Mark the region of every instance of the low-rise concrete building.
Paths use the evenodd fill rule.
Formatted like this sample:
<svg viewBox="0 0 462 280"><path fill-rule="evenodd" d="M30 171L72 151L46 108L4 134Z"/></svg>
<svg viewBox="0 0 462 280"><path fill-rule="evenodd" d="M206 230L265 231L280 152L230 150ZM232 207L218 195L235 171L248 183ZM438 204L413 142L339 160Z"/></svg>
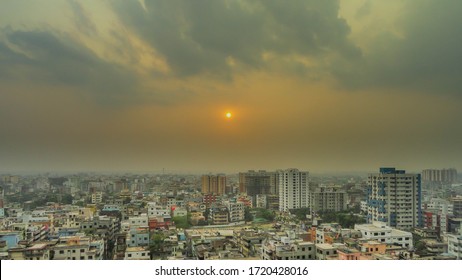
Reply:
<svg viewBox="0 0 462 280"><path fill-rule="evenodd" d="M148 227L148 218L147 214L142 214L139 216L135 216L129 217L128 221L131 228Z"/></svg>
<svg viewBox="0 0 462 280"><path fill-rule="evenodd" d="M447 253L448 249L448 244L444 242L440 242L436 240L430 239L423 239L425 240L421 240L425 245L426 249L428 253L437 255L445 253Z"/></svg>
<svg viewBox="0 0 462 280"><path fill-rule="evenodd" d="M219 206L210 208L209 220L213 223L211 224L217 225L228 224L229 222L228 218L229 218L228 210L226 206L217 207Z"/></svg>
<svg viewBox="0 0 462 280"><path fill-rule="evenodd" d="M337 253L337 248L333 246L335 245L329 244L316 244L316 260L325 260L335 258L337 258L338 254Z"/></svg>
<svg viewBox="0 0 462 280"><path fill-rule="evenodd" d="M375 222L375 221L371 224L359 224L355 225L354 229L360 231L362 235L362 240L375 240L387 244L393 244L398 245L404 248L409 248L409 249L413 247L413 240L412 233L400 230L394 229L388 226L383 222Z"/></svg>
<svg viewBox="0 0 462 280"><path fill-rule="evenodd" d="M456 256L458 260L461 260L462 258L462 235L447 234L448 242L448 254L453 255L451 256Z"/></svg>
<svg viewBox="0 0 462 280"><path fill-rule="evenodd" d="M243 202L226 202L225 205L228 209L229 218L229 222L234 223L232 222L237 222L245 220L244 219L245 211Z"/></svg>
<svg viewBox="0 0 462 280"><path fill-rule="evenodd" d="M126 249L125 254L124 260L150 260L150 251L147 249L143 247L130 247Z"/></svg>
<svg viewBox="0 0 462 280"><path fill-rule="evenodd" d="M104 259L104 240L100 239L93 239L90 237L86 237L74 236L72 237L63 237L59 239L57 243L52 249L54 251L52 259L59 260L100 260Z"/></svg>
<svg viewBox="0 0 462 280"><path fill-rule="evenodd" d="M341 248L337 249L338 259L341 260L357 260L361 259L361 252L357 250L358 249L343 247L345 248Z"/></svg>
<svg viewBox="0 0 462 280"><path fill-rule="evenodd" d="M128 236L126 242L128 247L134 247L149 246L150 235L149 228L147 227L140 227L138 228L131 228L127 236Z"/></svg>
<svg viewBox="0 0 462 280"><path fill-rule="evenodd" d="M307 242L300 239L291 239L288 237L282 237L279 239L276 237L270 237L262 243L261 252L261 258L265 260L314 260L316 256L315 244L311 242Z"/></svg>
<svg viewBox="0 0 462 280"><path fill-rule="evenodd" d="M48 260L51 258L50 253L50 245L46 243L38 243L30 246L27 246L23 247L23 246L12 248L8 250L8 259L11 260Z"/></svg>

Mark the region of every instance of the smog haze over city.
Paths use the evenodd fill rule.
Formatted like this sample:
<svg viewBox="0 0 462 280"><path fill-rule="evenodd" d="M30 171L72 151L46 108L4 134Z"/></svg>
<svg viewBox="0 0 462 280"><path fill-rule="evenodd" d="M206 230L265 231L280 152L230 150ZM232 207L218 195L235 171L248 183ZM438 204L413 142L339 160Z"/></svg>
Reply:
<svg viewBox="0 0 462 280"><path fill-rule="evenodd" d="M373 1L367 0L315 1L59 1L2 0L0 6L0 172L80 171L191 172L236 172L251 169L272 169L294 167L313 172L340 172L377 170L379 166L398 166L408 170L452 167L462 169L462 131L460 123L462 116L462 32L461 1L412 0Z"/></svg>

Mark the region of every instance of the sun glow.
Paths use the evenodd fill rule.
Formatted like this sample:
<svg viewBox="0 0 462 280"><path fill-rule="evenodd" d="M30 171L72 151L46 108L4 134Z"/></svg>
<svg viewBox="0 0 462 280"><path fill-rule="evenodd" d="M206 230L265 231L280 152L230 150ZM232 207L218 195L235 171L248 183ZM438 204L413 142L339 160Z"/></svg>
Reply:
<svg viewBox="0 0 462 280"><path fill-rule="evenodd" d="M227 119L230 119L232 116L233 115L229 112L228 111L225 115Z"/></svg>

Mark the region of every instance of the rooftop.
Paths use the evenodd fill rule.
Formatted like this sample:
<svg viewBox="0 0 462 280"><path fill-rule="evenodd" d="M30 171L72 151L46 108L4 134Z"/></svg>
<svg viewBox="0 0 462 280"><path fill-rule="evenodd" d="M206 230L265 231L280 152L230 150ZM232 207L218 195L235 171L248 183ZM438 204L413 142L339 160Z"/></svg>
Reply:
<svg viewBox="0 0 462 280"><path fill-rule="evenodd" d="M27 250L41 250L46 248L48 244L42 243L38 243L40 244L35 244L32 246L25 249Z"/></svg>
<svg viewBox="0 0 462 280"><path fill-rule="evenodd" d="M143 252L148 251L148 249L141 247L127 247L126 250L126 252Z"/></svg>
<svg viewBox="0 0 462 280"><path fill-rule="evenodd" d="M330 244L324 243L326 244L316 244L316 247L320 249L325 250L336 249Z"/></svg>

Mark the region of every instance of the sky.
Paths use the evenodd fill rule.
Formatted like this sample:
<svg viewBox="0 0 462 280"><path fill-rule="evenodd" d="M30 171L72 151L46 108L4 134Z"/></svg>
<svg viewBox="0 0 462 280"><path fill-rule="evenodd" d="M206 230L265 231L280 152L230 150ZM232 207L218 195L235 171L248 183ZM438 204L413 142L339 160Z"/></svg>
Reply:
<svg viewBox="0 0 462 280"><path fill-rule="evenodd" d="M0 0L0 172L65 171L194 172L198 173L295 168L316 172L376 171L381 165L416 171L429 168L462 168L462 1L440 0L322 0L248 0L144 0L60 1ZM224 117L227 112L233 113L231 118Z"/></svg>

